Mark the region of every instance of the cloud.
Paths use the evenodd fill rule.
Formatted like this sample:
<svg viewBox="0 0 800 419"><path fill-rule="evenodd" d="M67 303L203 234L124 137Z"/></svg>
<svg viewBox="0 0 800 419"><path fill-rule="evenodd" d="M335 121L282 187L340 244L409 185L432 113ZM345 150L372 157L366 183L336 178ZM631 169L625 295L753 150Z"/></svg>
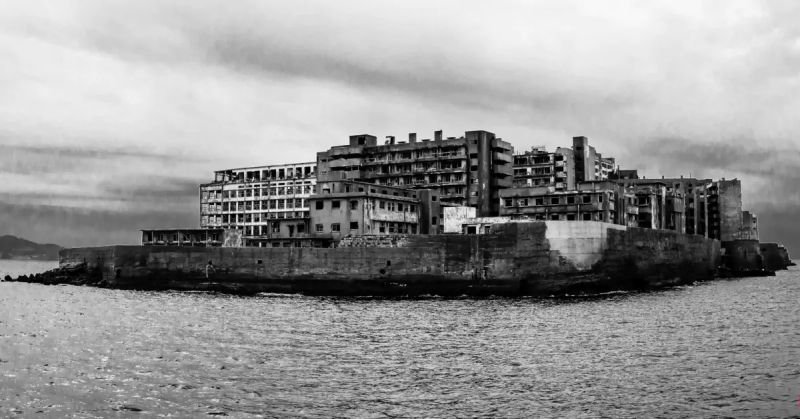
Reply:
<svg viewBox="0 0 800 419"><path fill-rule="evenodd" d="M509 1L499 5L475 1L310 1L291 4L257 1L200 0L189 2L94 0L67 2L9 1L0 17L0 92L0 197L16 203L134 213L159 204L180 211L179 205L197 206L192 185L207 182L217 169L313 160L316 152L346 142L347 134L368 132L380 136L443 129L448 136L474 129L490 129L520 150L542 143L550 147L570 145L572 135L587 135L597 149L626 167L638 167L651 176L668 170L742 178L747 203L780 201L783 209L796 208L798 196L791 188L796 160L800 79L796 70L800 65L800 3L791 0L667 1Z"/></svg>
<svg viewBox="0 0 800 419"><path fill-rule="evenodd" d="M793 144L789 141L784 142L785 148L776 148L763 146L755 139L733 139L723 142L703 142L681 138L660 138L647 140L637 144L628 151L624 160L636 162L630 168L637 168L641 174L649 177L689 175L698 178L739 178L742 182L745 208L760 209L767 205L785 208L797 208L800 204L800 191L797 187L800 182L800 174L797 170L800 165L800 148L788 148Z"/></svg>

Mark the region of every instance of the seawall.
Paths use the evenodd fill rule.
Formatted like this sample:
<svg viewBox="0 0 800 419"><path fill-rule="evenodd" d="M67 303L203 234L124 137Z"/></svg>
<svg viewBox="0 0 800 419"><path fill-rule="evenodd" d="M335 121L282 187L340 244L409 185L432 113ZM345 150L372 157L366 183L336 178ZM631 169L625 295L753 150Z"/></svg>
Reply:
<svg viewBox="0 0 800 419"><path fill-rule="evenodd" d="M542 295L650 288L674 285L713 278L720 255L719 241L669 231L632 228L599 222L545 221L495 224L487 235L410 235L369 247L357 246L330 248L227 248L118 246L61 250L61 266L84 264L109 286L118 288L199 290L210 289L241 293L278 292L332 295L412 295L427 294L450 295Z"/></svg>

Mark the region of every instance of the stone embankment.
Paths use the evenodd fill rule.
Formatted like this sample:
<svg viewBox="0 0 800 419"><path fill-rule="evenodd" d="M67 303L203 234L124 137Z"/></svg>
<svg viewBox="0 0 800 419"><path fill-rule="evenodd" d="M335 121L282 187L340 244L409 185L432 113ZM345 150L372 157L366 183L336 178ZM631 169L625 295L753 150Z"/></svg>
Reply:
<svg viewBox="0 0 800 419"><path fill-rule="evenodd" d="M485 234L387 236L348 238L337 248L226 248L114 246L63 250L60 254L61 269L18 280L55 284L96 285L122 289L163 290L211 290L243 294L269 292L323 295L510 295L570 295L621 290L651 289L713 279L719 262L720 244L715 240L667 231L632 228L597 222L545 221L539 222L496 224Z"/></svg>
<svg viewBox="0 0 800 419"><path fill-rule="evenodd" d="M18 282L37 283L45 285L86 285L100 287L108 286L107 281L103 278L102 271L97 268L89 268L86 263L61 266L55 269L42 273L28 275L24 275L14 278L9 275L7 275L2 279L7 282Z"/></svg>

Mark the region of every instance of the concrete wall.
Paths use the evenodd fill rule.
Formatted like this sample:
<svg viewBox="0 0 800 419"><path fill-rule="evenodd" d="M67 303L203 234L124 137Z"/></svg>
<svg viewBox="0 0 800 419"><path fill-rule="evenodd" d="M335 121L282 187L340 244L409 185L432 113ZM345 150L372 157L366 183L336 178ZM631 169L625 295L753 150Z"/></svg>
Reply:
<svg viewBox="0 0 800 419"><path fill-rule="evenodd" d="M788 265L788 254L785 248L776 243L759 243L759 249L762 257L764 268L773 271L787 269Z"/></svg>
<svg viewBox="0 0 800 419"><path fill-rule="evenodd" d="M462 226L468 219L475 218L477 213L475 208L463 206L457 207L443 207L443 221L442 219L444 233L462 233Z"/></svg>
<svg viewBox="0 0 800 419"><path fill-rule="evenodd" d="M362 247L357 244L341 248L210 248L120 246L96 249L69 249L62 252L62 261L79 259L106 260L110 251L114 263L103 262L104 275L112 286L127 288L150 288L204 289L214 287L251 292L299 292L323 294L542 294L636 288L711 278L719 250L718 242L695 236L680 235L673 232L630 228L604 223L561 221L493 224L488 235L416 235L406 236L387 247Z"/></svg>
<svg viewBox="0 0 800 419"><path fill-rule="evenodd" d="M743 224L742 213L741 182L735 178L734 180L722 181L718 181L719 193L719 206L720 232L720 241L725 242L741 238L741 232Z"/></svg>
<svg viewBox="0 0 800 419"><path fill-rule="evenodd" d="M763 258L760 251L760 243L756 240L731 240L733 241L723 242L724 253L723 264L732 270L737 271L759 271L764 267Z"/></svg>

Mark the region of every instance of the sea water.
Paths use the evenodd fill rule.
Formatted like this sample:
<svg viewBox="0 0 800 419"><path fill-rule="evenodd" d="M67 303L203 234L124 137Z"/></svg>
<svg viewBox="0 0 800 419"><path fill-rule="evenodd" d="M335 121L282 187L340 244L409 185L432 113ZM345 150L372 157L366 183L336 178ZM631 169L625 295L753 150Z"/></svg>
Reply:
<svg viewBox="0 0 800 419"><path fill-rule="evenodd" d="M655 292L602 295L594 298L552 299L523 298L451 299L432 298L412 299L335 298L276 295L241 297L208 293L122 291L87 287L0 283L0 417L125 417L136 414L150 417L536 417L800 417L800 271L796 267L772 277L714 281ZM49 269L53 263L0 261L0 273L15 275Z"/></svg>

